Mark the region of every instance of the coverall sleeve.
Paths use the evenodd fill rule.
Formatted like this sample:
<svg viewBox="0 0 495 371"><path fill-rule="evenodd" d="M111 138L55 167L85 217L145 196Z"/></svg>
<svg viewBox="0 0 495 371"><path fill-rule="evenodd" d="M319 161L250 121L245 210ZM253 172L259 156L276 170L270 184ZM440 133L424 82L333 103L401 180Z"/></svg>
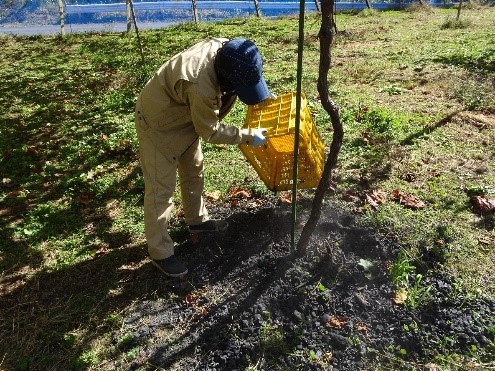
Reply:
<svg viewBox="0 0 495 371"><path fill-rule="evenodd" d="M189 92L188 96L191 118L197 134L206 142L218 144L250 144L253 139L253 132L249 129L241 129L234 126L221 124L219 121L219 109L217 99L210 99L202 95L193 92Z"/></svg>

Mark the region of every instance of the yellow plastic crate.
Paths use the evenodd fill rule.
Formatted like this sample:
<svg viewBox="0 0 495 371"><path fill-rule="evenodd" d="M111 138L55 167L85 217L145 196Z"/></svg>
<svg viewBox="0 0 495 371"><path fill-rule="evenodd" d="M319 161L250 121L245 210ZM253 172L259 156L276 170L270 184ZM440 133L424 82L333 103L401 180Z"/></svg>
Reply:
<svg viewBox="0 0 495 371"><path fill-rule="evenodd" d="M262 128L267 129L267 142L259 147L241 144L240 149L268 188L273 191L283 191L292 189L293 177L296 106L297 93L289 93L278 96L275 100L267 100L249 107L243 128L249 128L253 129ZM306 99L303 93L301 99L300 125L299 136L298 177L297 189L317 187L322 175L324 164L324 144L318 132L306 103Z"/></svg>

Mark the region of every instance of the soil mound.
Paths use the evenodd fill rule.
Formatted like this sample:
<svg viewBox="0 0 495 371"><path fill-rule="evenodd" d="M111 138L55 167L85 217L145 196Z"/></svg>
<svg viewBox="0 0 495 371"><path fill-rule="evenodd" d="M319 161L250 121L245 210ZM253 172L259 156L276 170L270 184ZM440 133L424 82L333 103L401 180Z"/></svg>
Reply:
<svg viewBox="0 0 495 371"><path fill-rule="evenodd" d="M273 200L266 200L255 205L248 200L209 207L213 216L227 219L230 224L227 233L216 237L204 237L197 243L178 233L174 238L182 240L175 253L187 263L191 272L186 280L181 281L164 279L156 284L157 298L140 301L126 311L123 327L114 336L116 344L127 333L127 342L120 344L121 350L140 349L130 368L159 367L169 370L244 370L249 367L260 370L319 370L323 369L346 370L369 369L386 363L397 368L425 362L444 350L461 354L468 354L493 347L495 322L495 302L485 299L468 299L441 273L426 274L421 286L428 295L414 307L395 304L393 300L395 288L391 285L388 268L400 250L399 245L357 225L354 217L334 205L326 205L305 259L293 260L290 255L291 217L289 209ZM122 367L121 360L111 366Z"/></svg>

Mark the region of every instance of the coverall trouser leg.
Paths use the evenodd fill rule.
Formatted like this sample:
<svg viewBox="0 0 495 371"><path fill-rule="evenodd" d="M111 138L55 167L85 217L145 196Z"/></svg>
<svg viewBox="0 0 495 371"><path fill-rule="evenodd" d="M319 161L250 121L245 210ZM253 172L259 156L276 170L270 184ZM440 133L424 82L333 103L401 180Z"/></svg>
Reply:
<svg viewBox="0 0 495 371"><path fill-rule="evenodd" d="M185 219L188 225L197 225L209 219L207 210L205 206L202 194L204 187L203 160L203 155L199 138L179 157L178 164L179 183Z"/></svg>
<svg viewBox="0 0 495 371"><path fill-rule="evenodd" d="M139 141L140 161L145 183L144 214L145 231L150 258L158 260L164 259L174 254L174 244L168 232L168 228L173 206L173 196L176 188L177 176L177 170L179 175L181 193L186 222L190 225L199 224L208 219L208 215L202 196L204 184L203 173L203 156L199 139L192 143L176 161L170 161L164 154L165 149L156 147L151 136L159 134L142 121L143 117L139 114L136 108L136 129Z"/></svg>

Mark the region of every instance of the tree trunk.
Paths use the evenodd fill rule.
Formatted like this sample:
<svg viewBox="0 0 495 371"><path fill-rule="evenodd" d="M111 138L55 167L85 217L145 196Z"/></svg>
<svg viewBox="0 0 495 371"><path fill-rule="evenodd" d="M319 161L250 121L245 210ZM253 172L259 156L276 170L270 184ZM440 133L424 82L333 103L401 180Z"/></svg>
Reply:
<svg viewBox="0 0 495 371"><path fill-rule="evenodd" d="M319 0L315 0L315 2L314 0L317 12L321 12L321 8L320 5Z"/></svg>
<svg viewBox="0 0 495 371"><path fill-rule="evenodd" d="M145 65L145 61L143 49L142 44L140 38L136 17L133 4L133 0L126 0L128 3L133 22L136 35L140 53L142 63L143 67Z"/></svg>
<svg viewBox="0 0 495 371"><path fill-rule="evenodd" d="M132 26L132 20L131 9L130 0L126 0L126 26L127 32L128 34L131 30Z"/></svg>
<svg viewBox="0 0 495 371"><path fill-rule="evenodd" d="M64 36L65 34L65 8L64 4L62 0L58 0L59 13L60 17L61 32L61 36Z"/></svg>
<svg viewBox="0 0 495 371"><path fill-rule="evenodd" d="M460 0L458 5L457 14L456 21L459 22L460 20L461 13L461 9L463 4L463 0Z"/></svg>
<svg viewBox="0 0 495 371"><path fill-rule="evenodd" d="M254 4L256 13L256 15L259 19L261 17L261 13L258 0L254 0Z"/></svg>
<svg viewBox="0 0 495 371"><path fill-rule="evenodd" d="M300 256L305 255L308 242L315 229L320 217L323 199L330 186L332 171L336 165L338 156L343 140L343 130L338 107L329 96L328 72L331 64L331 48L334 36L335 28L334 7L335 3L334 0L322 0L321 4L322 14L322 24L319 32L320 48L320 62L319 67L318 90L323 108L329 113L333 130L333 138L330 148L330 152L325 164L323 174L315 193L310 216L304 227L298 242L296 254Z"/></svg>
<svg viewBox="0 0 495 371"><path fill-rule="evenodd" d="M197 24L198 22L197 4L197 2L196 0L192 0L192 10L194 23Z"/></svg>

